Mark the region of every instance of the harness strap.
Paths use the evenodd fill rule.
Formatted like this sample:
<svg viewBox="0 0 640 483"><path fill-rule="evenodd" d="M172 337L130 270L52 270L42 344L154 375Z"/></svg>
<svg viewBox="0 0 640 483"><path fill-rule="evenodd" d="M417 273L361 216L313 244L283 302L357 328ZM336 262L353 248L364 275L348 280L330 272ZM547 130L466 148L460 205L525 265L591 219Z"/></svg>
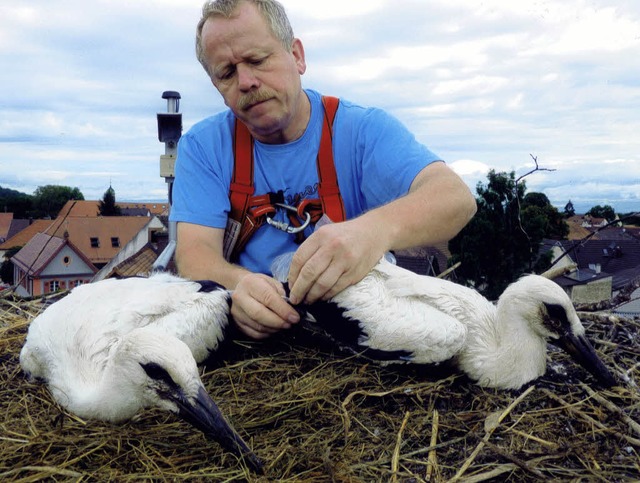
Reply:
<svg viewBox="0 0 640 483"><path fill-rule="evenodd" d="M322 211L334 222L344 221L346 217L342 198L340 194L335 166L333 156L332 142L333 138L333 123L339 103L339 99L335 97L323 96L322 100L324 108L325 120L323 124L321 139L317 160L317 165L319 184L318 191L322 206Z"/></svg>
<svg viewBox="0 0 640 483"><path fill-rule="evenodd" d="M276 210L274 203L284 201L282 192L254 196L254 140L245 124L236 119L234 142L234 170L230 190L230 205L229 219L225 236L224 252L226 260L235 261L253 234L265 221L265 216L274 214ZM319 182L318 189L319 199L302 200L297 208L301 219L305 219L305 212L310 212L312 223L316 223L324 212L334 222L344 221L346 217L342 198L339 191L332 149L332 126L339 104L339 99L335 97L323 96L324 117L320 145L316 162ZM299 226L300 222L292 215L291 220L292 225ZM302 232L296 237L301 241Z"/></svg>

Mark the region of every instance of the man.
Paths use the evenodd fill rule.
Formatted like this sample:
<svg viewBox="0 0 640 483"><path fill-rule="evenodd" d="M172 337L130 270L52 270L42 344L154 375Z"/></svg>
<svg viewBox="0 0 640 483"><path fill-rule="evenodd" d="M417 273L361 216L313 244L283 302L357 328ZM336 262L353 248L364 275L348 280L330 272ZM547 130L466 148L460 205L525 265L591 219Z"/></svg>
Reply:
<svg viewBox="0 0 640 483"><path fill-rule="evenodd" d="M236 119L244 124L255 141L253 174L256 194L283 191L291 203L317 195L318 178L316 160L324 116L320 93L301 88L301 75L307 70L302 42L294 36L283 8L276 0L219 0L205 3L197 31L196 48L198 58L230 110L201 121L180 139L171 218L178 222L176 260L181 275L195 279L212 279L232 290L232 315L241 330L252 338L264 338L299 321L299 315L285 299L283 286L268 275L270 262L277 254L295 250L289 274L290 300L293 304L329 298L363 278L386 251L446 241L456 235L475 213L475 201L468 188L457 175L411 135L398 121L379 109L366 109L341 99L333 124L332 146L339 190L343 200L346 221L325 225L311 233L301 245L296 245L293 236L266 224L256 231L234 264L225 258L223 249L230 206L229 191L234 173L234 128Z"/></svg>

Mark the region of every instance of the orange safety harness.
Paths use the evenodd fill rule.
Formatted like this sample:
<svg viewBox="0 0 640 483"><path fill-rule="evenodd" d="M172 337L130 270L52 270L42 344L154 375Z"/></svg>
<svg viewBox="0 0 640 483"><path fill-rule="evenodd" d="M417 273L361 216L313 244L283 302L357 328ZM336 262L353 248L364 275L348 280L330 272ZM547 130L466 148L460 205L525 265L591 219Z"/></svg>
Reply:
<svg viewBox="0 0 640 483"><path fill-rule="evenodd" d="M224 242L224 255L227 260L236 261L239 254L257 229L266 222L277 228L296 235L298 242L302 241L304 228L310 223L316 223L324 213L335 223L346 219L343 201L339 189L333 157L332 143L333 123L339 103L338 98L323 95L324 119L319 149L316 162L319 182L318 189L319 199L308 199L298 200L296 207L284 204L284 195L282 191L254 196L254 140L245 124L236 119L235 126L234 153L234 170L229 194L231 207ZM273 221L271 217L279 209L285 209L291 224Z"/></svg>

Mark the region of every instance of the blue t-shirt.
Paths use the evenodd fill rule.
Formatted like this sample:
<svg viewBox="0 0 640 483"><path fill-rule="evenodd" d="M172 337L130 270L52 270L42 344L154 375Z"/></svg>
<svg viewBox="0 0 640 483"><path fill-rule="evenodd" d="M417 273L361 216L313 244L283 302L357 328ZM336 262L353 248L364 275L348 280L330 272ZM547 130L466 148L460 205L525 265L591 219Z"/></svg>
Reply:
<svg viewBox="0 0 640 483"><path fill-rule="evenodd" d="M348 219L356 217L364 212L389 202L407 193L414 178L424 167L440 159L423 145L395 118L380 109L362 107L341 99L333 126L333 151L338 183ZM229 109L202 120L192 127L179 141L170 220L225 229L230 208L229 189L233 173L233 133L235 117ZM322 129L323 111L320 94L312 90L305 90L311 104L311 113L309 123L303 135L295 141L285 144L266 144L256 141L254 149L254 183L256 195L282 190L289 204L298 194L301 198L318 198L318 180L316 162ZM269 273L271 261L279 254L296 250L295 236L264 224L246 245L238 260L239 264L254 272ZM273 218L287 222L285 214L281 213Z"/></svg>

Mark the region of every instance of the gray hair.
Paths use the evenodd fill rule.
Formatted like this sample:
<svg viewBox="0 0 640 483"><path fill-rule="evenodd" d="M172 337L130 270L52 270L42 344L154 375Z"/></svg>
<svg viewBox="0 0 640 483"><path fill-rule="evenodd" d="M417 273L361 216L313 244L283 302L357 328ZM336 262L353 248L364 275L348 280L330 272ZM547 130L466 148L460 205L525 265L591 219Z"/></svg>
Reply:
<svg viewBox="0 0 640 483"><path fill-rule="evenodd" d="M269 26L272 34L279 40L287 51L291 53L294 36L292 28L283 6L276 0L207 0L202 8L202 16L197 26L196 37L196 55L198 60L202 65L207 73L211 75L205 56L204 48L202 44L202 32L205 22L210 18L221 17L227 19L231 19L242 2L246 2L254 4Z"/></svg>

